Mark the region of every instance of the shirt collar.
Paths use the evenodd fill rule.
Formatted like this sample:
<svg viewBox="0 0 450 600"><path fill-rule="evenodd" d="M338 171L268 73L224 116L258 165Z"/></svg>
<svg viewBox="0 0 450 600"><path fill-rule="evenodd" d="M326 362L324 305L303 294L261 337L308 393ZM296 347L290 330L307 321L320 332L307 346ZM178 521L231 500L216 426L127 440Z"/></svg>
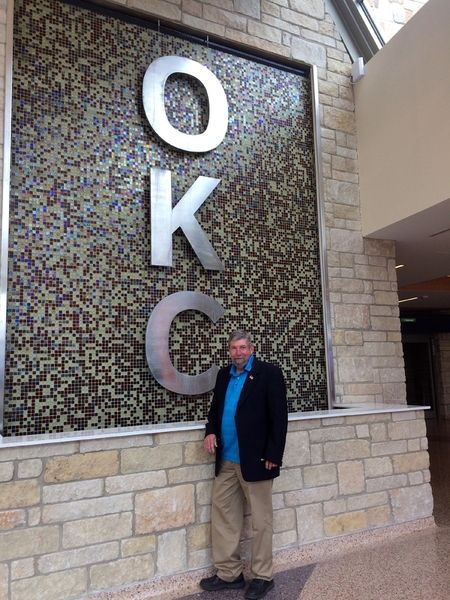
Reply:
<svg viewBox="0 0 450 600"><path fill-rule="evenodd" d="M254 354L252 354L249 359L244 369L247 373L251 370L254 357ZM234 364L233 363L230 370L230 374L234 376L237 376L236 369Z"/></svg>

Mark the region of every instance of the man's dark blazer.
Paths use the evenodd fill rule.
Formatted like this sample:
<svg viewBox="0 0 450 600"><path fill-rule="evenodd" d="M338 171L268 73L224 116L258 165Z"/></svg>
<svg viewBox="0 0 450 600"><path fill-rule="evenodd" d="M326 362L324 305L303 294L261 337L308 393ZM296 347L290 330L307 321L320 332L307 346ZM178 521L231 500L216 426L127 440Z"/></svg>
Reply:
<svg viewBox="0 0 450 600"><path fill-rule="evenodd" d="M235 417L240 456L240 465L244 480L249 482L272 479L279 475L285 444L287 429L287 409L286 388L281 369L271 364L260 361L255 357L250 371L247 375L237 406ZM221 449L221 426L226 392L230 379L231 365L218 371L215 388L206 426L206 435L215 434L217 439L216 460L216 477L220 471ZM270 470L264 467L266 460L278 465Z"/></svg>

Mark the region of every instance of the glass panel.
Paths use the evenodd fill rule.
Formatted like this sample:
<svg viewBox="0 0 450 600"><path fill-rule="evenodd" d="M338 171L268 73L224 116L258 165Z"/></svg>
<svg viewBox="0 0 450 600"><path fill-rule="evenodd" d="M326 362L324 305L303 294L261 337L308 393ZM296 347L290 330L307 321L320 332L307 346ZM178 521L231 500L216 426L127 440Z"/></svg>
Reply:
<svg viewBox="0 0 450 600"><path fill-rule="evenodd" d="M389 41L428 0L363 0L361 3L368 11L385 42Z"/></svg>

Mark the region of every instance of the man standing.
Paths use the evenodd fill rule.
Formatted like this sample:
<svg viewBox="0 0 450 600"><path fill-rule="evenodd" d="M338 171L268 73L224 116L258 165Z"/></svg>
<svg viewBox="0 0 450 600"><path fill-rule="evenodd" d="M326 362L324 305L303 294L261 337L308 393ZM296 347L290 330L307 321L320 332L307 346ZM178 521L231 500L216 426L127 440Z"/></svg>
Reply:
<svg viewBox="0 0 450 600"><path fill-rule="evenodd" d="M252 514L253 532L251 570L254 577L245 595L248 600L263 598L274 586L273 575L272 544L273 521L272 494L273 479L279 475L287 432L287 411L286 388L281 370L273 365L258 360L254 355L254 348L250 334L238 329L229 336L229 353L233 364L219 371L206 426L205 449L210 453L216 452L215 478L212 499L212 544L213 560L217 575L200 580L200 585L204 590L239 589L245 586L239 549L244 513L244 498L248 501Z"/></svg>

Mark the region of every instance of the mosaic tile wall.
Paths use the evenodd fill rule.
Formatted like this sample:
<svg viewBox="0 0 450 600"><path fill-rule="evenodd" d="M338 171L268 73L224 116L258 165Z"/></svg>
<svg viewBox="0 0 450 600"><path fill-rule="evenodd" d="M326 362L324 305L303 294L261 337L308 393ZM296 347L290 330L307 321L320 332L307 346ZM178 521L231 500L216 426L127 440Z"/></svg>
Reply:
<svg viewBox="0 0 450 600"><path fill-rule="evenodd" d="M309 78L155 31L145 26L53 0L16 0L15 11L10 235L5 403L5 436L197 420L205 418L212 395L180 396L163 389L154 379L145 360L145 330L154 305L173 292L186 290L203 292L219 301L227 312L215 325L203 314L187 310L174 320L169 338L172 362L181 372L195 374L227 362L226 340L230 330L240 327L253 332L258 357L281 365L287 381L290 412L327 408L324 340L315 190L311 95ZM221 146L205 154L190 154L172 149L152 131L142 107L142 79L152 60L167 55L185 56L206 65L220 79L229 101L229 129ZM195 215L226 268L223 272L205 271L181 231L173 235L173 267L153 267L150 260L150 169L154 166L172 171L173 201L179 200L199 175L221 178L221 182ZM173 125L188 133L200 133L208 120L206 99L200 83L190 77L170 76L166 88L166 111Z"/></svg>

